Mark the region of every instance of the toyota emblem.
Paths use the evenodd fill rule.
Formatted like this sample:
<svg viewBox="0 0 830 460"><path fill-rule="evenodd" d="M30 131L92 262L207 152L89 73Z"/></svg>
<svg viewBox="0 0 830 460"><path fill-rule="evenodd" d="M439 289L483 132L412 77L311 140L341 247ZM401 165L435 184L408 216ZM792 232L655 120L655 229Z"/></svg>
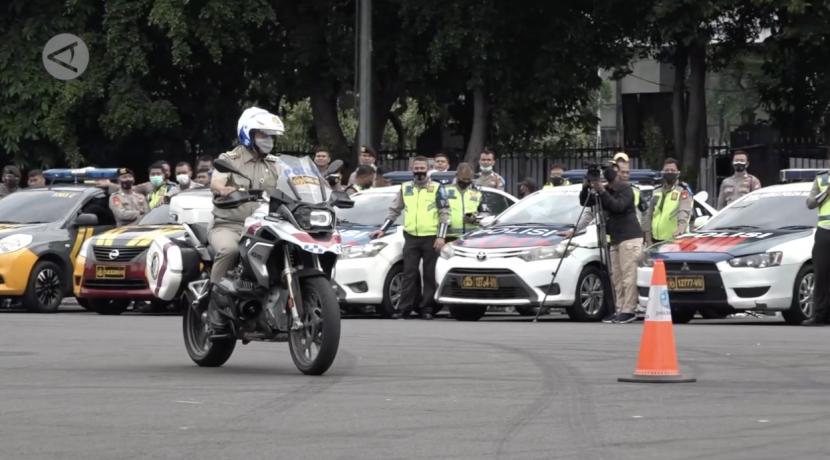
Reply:
<svg viewBox="0 0 830 460"><path fill-rule="evenodd" d="M110 251L108 256L110 260L115 260L119 257L120 253L117 249L113 249L115 250Z"/></svg>
<svg viewBox="0 0 830 460"><path fill-rule="evenodd" d="M481 251L482 252L478 252L476 258L478 259L476 260L482 261L486 260L487 256L487 255L485 252Z"/></svg>

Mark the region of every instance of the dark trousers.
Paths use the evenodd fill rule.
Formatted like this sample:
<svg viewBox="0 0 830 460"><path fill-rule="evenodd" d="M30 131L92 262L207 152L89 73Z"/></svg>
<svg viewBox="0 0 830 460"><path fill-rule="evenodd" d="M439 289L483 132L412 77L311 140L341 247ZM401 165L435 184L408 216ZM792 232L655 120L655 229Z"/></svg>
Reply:
<svg viewBox="0 0 830 460"><path fill-rule="evenodd" d="M435 269L438 253L433 247L436 237L432 236L417 237L404 232L405 243L403 249L403 289L399 308L403 315L409 315L415 307L419 306L421 314L433 312L435 289L436 291ZM421 276L419 267L423 259L423 293L420 292L420 280Z"/></svg>
<svg viewBox="0 0 830 460"><path fill-rule="evenodd" d="M823 319L827 320L830 307L830 230L818 228L816 232L812 254L815 280L813 294L815 316L819 321Z"/></svg>

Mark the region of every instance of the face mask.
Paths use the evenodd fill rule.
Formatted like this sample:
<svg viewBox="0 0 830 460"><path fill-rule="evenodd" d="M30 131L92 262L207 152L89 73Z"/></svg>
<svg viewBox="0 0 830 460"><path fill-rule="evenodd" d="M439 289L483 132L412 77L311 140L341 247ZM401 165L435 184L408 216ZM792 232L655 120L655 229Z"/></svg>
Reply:
<svg viewBox="0 0 830 460"><path fill-rule="evenodd" d="M178 183L182 185L186 186L190 184L191 180L190 176L187 174L178 174L176 177Z"/></svg>
<svg viewBox="0 0 830 460"><path fill-rule="evenodd" d="M741 163L735 162L737 163L733 163L733 167L736 172L743 172L746 170L747 164L745 163Z"/></svg>
<svg viewBox="0 0 830 460"><path fill-rule="evenodd" d="M486 166L480 164L480 168L481 172L486 173L488 173L492 171L493 170L493 166L491 165Z"/></svg>
<svg viewBox="0 0 830 460"><path fill-rule="evenodd" d="M150 182L153 186L157 188L161 186L164 182L164 177L162 176L151 176L150 178Z"/></svg>
<svg viewBox="0 0 830 460"><path fill-rule="evenodd" d="M665 181L669 184L672 184L676 182L678 178L679 174L677 173L663 173L663 177Z"/></svg>
<svg viewBox="0 0 830 460"><path fill-rule="evenodd" d="M550 180L551 184L555 186L559 186L563 185L564 181L565 180L561 177L557 176L554 176L550 178Z"/></svg>
<svg viewBox="0 0 830 460"><path fill-rule="evenodd" d="M121 181L120 184L121 188L125 190L129 190L132 189L134 182L135 181L129 180L123 180L125 181Z"/></svg>
<svg viewBox="0 0 830 460"><path fill-rule="evenodd" d="M466 181L466 180L464 181L457 181L457 185L462 189L466 189L467 188L471 185L471 181Z"/></svg>
<svg viewBox="0 0 830 460"><path fill-rule="evenodd" d="M608 182L612 182L616 179L617 175L617 171L615 169L608 167L610 168L605 168L603 171L603 175Z"/></svg>
<svg viewBox="0 0 830 460"><path fill-rule="evenodd" d="M414 177L417 181L422 181L426 179L427 173L422 171L418 171L413 173Z"/></svg>
<svg viewBox="0 0 830 460"><path fill-rule="evenodd" d="M274 142L273 138L269 137L265 137L263 138L257 138L255 142L257 147L262 153L267 154L272 151L274 146Z"/></svg>

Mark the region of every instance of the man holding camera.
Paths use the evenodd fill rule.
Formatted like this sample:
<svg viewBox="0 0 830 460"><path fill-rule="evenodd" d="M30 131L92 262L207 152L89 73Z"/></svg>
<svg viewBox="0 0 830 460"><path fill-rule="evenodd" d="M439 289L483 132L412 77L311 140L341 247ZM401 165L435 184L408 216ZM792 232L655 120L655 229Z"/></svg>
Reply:
<svg viewBox="0 0 830 460"><path fill-rule="evenodd" d="M590 168L580 195L580 203L584 206L593 206L598 198L605 214L606 231L609 236L612 280L616 297L615 311L602 321L606 323L630 323L636 320L635 310L638 298L636 282L637 267L642 248L643 233L637 218L634 193L630 184L618 177L619 165L612 163L602 168L601 174L607 182L607 186L602 183L598 166Z"/></svg>

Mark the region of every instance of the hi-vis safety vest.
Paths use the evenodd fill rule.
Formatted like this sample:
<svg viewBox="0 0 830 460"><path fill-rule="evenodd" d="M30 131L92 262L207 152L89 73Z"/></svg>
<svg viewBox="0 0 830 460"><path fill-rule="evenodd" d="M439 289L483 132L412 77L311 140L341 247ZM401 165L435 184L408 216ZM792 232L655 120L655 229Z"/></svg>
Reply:
<svg viewBox="0 0 830 460"><path fill-rule="evenodd" d="M552 189L560 186L564 186L571 185L570 181L566 179L564 179L563 183L557 186L550 183L550 181L549 181L544 185L543 189Z"/></svg>
<svg viewBox="0 0 830 460"><path fill-rule="evenodd" d="M424 187L417 187L411 182L406 182L401 185L402 194L405 207L404 227L404 231L413 236L434 236L438 234L439 221L438 206L437 202L440 185L438 182L431 181Z"/></svg>
<svg viewBox="0 0 830 460"><path fill-rule="evenodd" d="M652 214L652 237L656 240L663 241L672 239L677 226L677 215L681 198L684 193L689 194L686 190L673 189L668 194L664 194L664 189L661 187L654 190L654 196L658 199Z"/></svg>
<svg viewBox="0 0 830 460"><path fill-rule="evenodd" d="M830 230L830 198L825 198L825 199L818 209L818 226L824 229ZM830 187L830 174L825 174L823 175L817 176L816 181L820 193L827 192Z"/></svg>
<svg viewBox="0 0 830 460"><path fill-rule="evenodd" d="M465 214L477 212L483 197L482 192L470 186L466 189L461 189L455 185L451 185L446 188L450 211L450 225L446 236L453 237L458 237L477 228L476 224L465 223L464 218Z"/></svg>
<svg viewBox="0 0 830 460"><path fill-rule="evenodd" d="M154 209L159 206L164 204L164 199L166 195L168 186L164 186L160 187L152 192L149 197L149 205L150 209Z"/></svg>

